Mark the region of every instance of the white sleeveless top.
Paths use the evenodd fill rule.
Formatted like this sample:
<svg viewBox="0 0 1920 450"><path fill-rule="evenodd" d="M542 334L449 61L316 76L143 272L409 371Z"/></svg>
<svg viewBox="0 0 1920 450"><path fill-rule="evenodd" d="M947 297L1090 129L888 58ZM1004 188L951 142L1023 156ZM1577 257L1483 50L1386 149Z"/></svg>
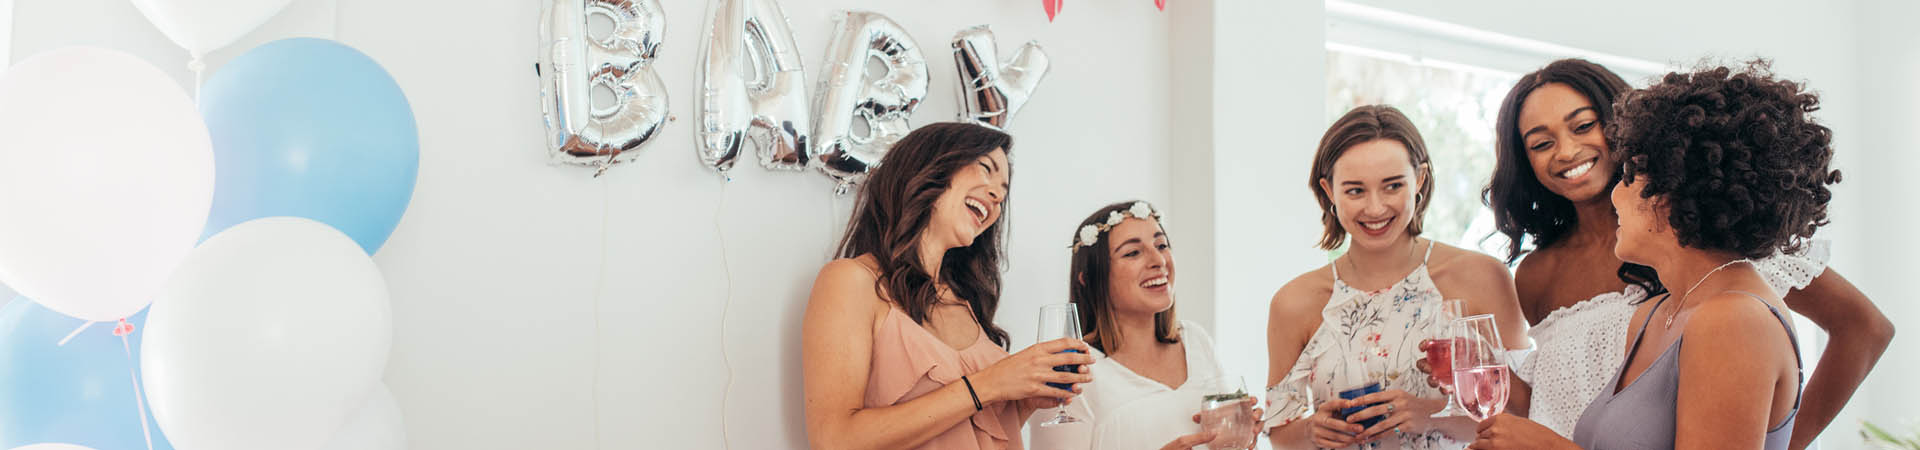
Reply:
<svg viewBox="0 0 1920 450"><path fill-rule="evenodd" d="M1092 355L1097 362L1089 367L1096 382L1083 385L1085 391L1067 407L1076 418L1091 419L1091 423L1046 427L1037 424L1054 416L1053 409L1044 409L1032 415L1028 425L1033 449L1156 449L1182 436L1199 432L1199 427L1190 417L1200 411L1204 396L1229 392L1243 388L1221 383L1238 380L1223 379L1224 370L1213 351L1213 342L1203 328L1189 321L1180 321L1180 340L1185 349L1187 378L1175 389L1138 374L1094 348Z"/></svg>
<svg viewBox="0 0 1920 450"><path fill-rule="evenodd" d="M1443 325L1438 320L1443 297L1430 278L1426 260L1432 255L1431 243L1423 262L1405 278L1384 290L1369 292L1357 290L1340 280L1336 265L1333 269L1335 281L1332 295L1322 312L1322 322L1303 349L1299 358L1281 383L1304 383L1309 386L1315 405L1302 404L1296 399L1271 394L1275 388L1269 388L1267 411L1277 414L1262 427L1268 429L1291 422L1307 414L1295 415L1290 412L1310 413L1317 404L1338 397L1338 392L1372 381L1384 379L1383 389L1400 389L1418 397L1440 399L1447 396L1426 383L1426 376L1414 366L1425 355L1419 348L1420 342L1435 337ZM1468 443L1453 441L1436 430L1422 434L1388 435L1375 443L1356 447L1395 449L1463 449Z"/></svg>
<svg viewBox="0 0 1920 450"><path fill-rule="evenodd" d="M1578 421L1589 404L1613 382L1612 376L1617 374L1625 356L1629 324L1639 301L1647 297L1645 290L1635 284L1621 291L1606 293L1553 311L1528 333L1537 350L1514 366L1514 373L1533 387L1528 418L1570 439ZM1790 290L1804 287L1825 270L1828 253L1828 241L1813 241L1798 255L1778 253L1771 257L1756 261L1754 265L1775 292L1783 296Z"/></svg>

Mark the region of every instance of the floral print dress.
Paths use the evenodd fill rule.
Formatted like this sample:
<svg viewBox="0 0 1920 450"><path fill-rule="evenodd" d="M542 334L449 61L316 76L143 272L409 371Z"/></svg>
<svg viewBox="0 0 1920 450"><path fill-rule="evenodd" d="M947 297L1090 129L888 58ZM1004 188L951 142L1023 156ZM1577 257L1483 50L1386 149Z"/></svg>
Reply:
<svg viewBox="0 0 1920 450"><path fill-rule="evenodd" d="M1427 267L1432 251L1431 243L1422 264L1400 281L1383 290L1368 292L1355 289L1339 279L1337 266L1333 269L1335 281L1332 295L1322 312L1322 322L1281 384L1269 389L1268 412L1295 411L1310 413L1319 403L1338 397L1338 393L1374 381L1382 382L1384 389L1399 389L1422 398L1446 398L1445 394L1427 385L1425 375L1414 366L1425 354L1418 347L1421 341L1435 337L1443 324L1438 322L1443 297L1431 280ZM1426 433L1386 434L1384 438L1357 447L1367 449L1463 449L1468 443L1453 441L1436 430ZM1312 397L1312 406L1298 396L1274 395L1286 383L1295 389L1304 384ZM1302 416L1279 414L1266 424L1268 428L1283 425Z"/></svg>

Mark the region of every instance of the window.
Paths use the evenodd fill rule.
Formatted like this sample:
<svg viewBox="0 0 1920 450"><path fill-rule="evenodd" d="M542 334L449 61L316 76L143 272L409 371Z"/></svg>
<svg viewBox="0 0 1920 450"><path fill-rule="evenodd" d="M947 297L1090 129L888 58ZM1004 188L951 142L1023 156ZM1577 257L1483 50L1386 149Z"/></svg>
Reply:
<svg viewBox="0 0 1920 450"><path fill-rule="evenodd" d="M1492 255L1504 255L1505 238L1493 234L1492 213L1480 203L1480 192L1491 175L1495 160L1493 127L1501 101L1518 77L1501 72L1453 64L1434 64L1357 47L1329 44L1326 68L1326 123L1330 123L1355 106L1384 103L1398 108L1412 120L1427 145L1432 164L1433 198L1425 215L1424 237L1466 248L1477 248Z"/></svg>

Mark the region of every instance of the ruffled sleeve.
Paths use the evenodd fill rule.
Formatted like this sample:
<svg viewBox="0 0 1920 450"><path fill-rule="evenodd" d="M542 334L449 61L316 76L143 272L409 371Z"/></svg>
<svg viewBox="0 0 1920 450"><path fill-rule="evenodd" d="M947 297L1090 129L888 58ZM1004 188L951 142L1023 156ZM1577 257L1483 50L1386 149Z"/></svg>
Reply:
<svg viewBox="0 0 1920 450"><path fill-rule="evenodd" d="M1825 271L1830 254L1830 240L1814 240L1806 243L1799 253L1792 254L1777 252L1773 256L1753 262L1755 267L1775 292L1783 296L1792 290L1803 288Z"/></svg>
<svg viewBox="0 0 1920 450"><path fill-rule="evenodd" d="M958 380L960 368L940 360L941 349L929 346L945 344L919 336L907 336L908 333L919 333L923 331L906 327L914 326L912 322L896 311L888 312L899 317L887 317L875 331L867 395L867 405L891 405L899 403L925 379L943 385Z"/></svg>

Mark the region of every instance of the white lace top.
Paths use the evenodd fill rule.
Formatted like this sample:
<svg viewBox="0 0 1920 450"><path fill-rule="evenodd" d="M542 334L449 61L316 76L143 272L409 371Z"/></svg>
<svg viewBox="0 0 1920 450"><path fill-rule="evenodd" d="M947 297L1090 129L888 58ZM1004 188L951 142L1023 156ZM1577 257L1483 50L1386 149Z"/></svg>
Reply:
<svg viewBox="0 0 1920 450"><path fill-rule="evenodd" d="M1368 292L1358 290L1341 281L1335 268L1333 294L1322 312L1322 323L1304 347L1299 358L1281 383L1307 383L1315 405L1338 396L1338 392L1372 381L1383 381L1383 389L1399 389L1422 398L1446 398L1445 394L1427 385L1426 378L1414 364L1425 356L1418 346L1421 341L1433 338L1441 328L1437 320L1443 297L1430 278L1427 266L1424 262L1405 278L1384 290ZM1468 443L1453 441L1436 430L1422 434L1392 434L1363 448L1410 449L1463 449ZM1281 384L1269 388L1267 410L1276 413L1263 427L1271 429L1310 414L1314 405L1305 405L1299 398L1272 394Z"/></svg>
<svg viewBox="0 0 1920 450"><path fill-rule="evenodd" d="M1096 349L1091 353L1097 362L1089 367L1096 382L1083 385L1084 392L1067 408L1077 418L1090 419L1090 423L1043 427L1038 424L1054 416L1054 409L1044 409L1032 415L1028 425L1033 449L1156 449L1184 435L1200 432L1199 427L1190 417L1201 409L1203 396L1231 392L1245 387L1230 387L1237 379L1223 378L1224 370L1213 352L1213 341L1203 328L1192 322L1180 321L1180 339L1185 348L1187 378L1175 389L1140 375Z"/></svg>
<svg viewBox="0 0 1920 450"><path fill-rule="evenodd" d="M1607 293L1553 311L1528 332L1536 350L1514 367L1515 374L1533 387L1529 418L1563 436L1571 438L1576 424L1587 406L1612 382L1611 376L1617 373L1625 355L1629 324L1640 300L1647 296L1640 286L1629 286L1624 291ZM1777 253L1771 257L1756 261L1754 265L1776 293L1783 295L1790 290L1804 287L1825 270L1828 253L1828 241L1812 241L1799 255Z"/></svg>

